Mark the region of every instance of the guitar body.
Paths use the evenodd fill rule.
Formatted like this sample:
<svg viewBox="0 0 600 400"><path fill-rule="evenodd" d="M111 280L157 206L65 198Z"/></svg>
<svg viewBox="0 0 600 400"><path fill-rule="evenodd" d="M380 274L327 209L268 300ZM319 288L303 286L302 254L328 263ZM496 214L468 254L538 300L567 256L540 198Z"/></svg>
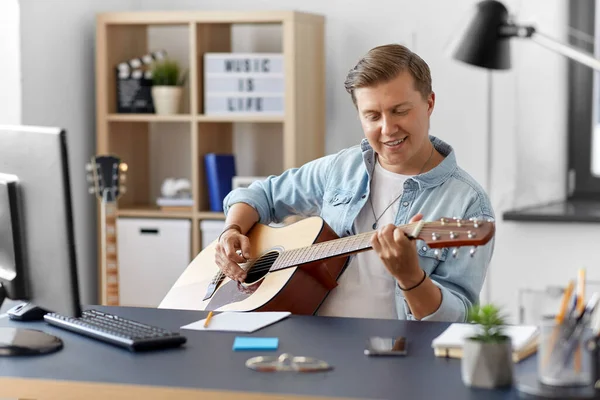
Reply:
<svg viewBox="0 0 600 400"><path fill-rule="evenodd" d="M257 260L241 266L248 271L248 277L244 285L225 277L219 284L210 298L203 300L215 276L221 272L215 262L215 251L216 241L207 246L190 264L164 298L158 308L225 311L288 311L294 314L313 315L331 289L337 285L336 281L347 260L347 256L334 257L303 264L302 267L291 267L268 273L270 264L281 252L339 238L334 232L320 217L311 217L285 227L275 228L257 223L247 234L250 240L251 248L250 259Z"/></svg>

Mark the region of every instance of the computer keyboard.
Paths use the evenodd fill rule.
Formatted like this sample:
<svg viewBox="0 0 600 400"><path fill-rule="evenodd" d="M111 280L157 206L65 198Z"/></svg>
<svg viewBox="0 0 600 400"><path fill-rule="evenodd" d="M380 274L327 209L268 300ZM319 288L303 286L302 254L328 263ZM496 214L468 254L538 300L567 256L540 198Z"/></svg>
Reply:
<svg viewBox="0 0 600 400"><path fill-rule="evenodd" d="M84 310L80 318L75 318L52 313L44 314L44 320L51 325L84 335L102 341L125 348L131 351L137 351L158 349L179 346L185 343L187 339L178 333L145 324L96 310Z"/></svg>

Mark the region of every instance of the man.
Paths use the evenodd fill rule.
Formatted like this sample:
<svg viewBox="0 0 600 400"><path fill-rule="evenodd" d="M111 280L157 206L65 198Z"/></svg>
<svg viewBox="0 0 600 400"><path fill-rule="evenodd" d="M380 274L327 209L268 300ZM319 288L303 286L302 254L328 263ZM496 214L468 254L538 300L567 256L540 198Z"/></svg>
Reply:
<svg viewBox="0 0 600 400"><path fill-rule="evenodd" d="M376 230L371 240L373 250L354 255L333 289L318 310L318 315L426 320L465 321L468 308L477 302L493 250L493 240L478 249L473 258L466 254L455 258L445 249L438 255L423 242L411 240L395 226L424 219L429 222L446 216L467 219L493 220L494 214L488 198L483 189L465 171L458 167L452 146L429 134L430 119L435 103L429 67L420 57L402 45L384 45L370 50L348 74L345 84L356 108L366 138L358 145L321 158L231 193L225 198L226 226L221 235L216 250L216 263L228 277L243 282L246 273L236 264L245 261L249 251L249 239L244 234L257 222L264 223L279 222L289 215L321 216L341 237Z"/></svg>

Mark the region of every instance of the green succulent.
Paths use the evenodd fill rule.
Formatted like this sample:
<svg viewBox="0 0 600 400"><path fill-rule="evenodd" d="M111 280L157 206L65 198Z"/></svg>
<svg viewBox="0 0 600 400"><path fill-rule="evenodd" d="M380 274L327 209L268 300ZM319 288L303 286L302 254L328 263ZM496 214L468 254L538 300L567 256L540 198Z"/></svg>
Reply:
<svg viewBox="0 0 600 400"><path fill-rule="evenodd" d="M471 339L487 343L497 343L505 341L508 337L504 332L504 328L506 325L506 317L501 312L499 308L491 304L481 306L476 305L470 308L467 317L468 322L479 325L479 333L471 337Z"/></svg>

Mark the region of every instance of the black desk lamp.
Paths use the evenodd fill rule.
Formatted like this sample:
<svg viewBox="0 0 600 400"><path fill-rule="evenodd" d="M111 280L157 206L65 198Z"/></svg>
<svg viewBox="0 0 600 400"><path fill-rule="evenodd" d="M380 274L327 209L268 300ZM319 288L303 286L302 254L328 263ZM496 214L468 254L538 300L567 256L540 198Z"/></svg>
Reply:
<svg viewBox="0 0 600 400"><path fill-rule="evenodd" d="M596 70L600 70L600 60L589 54L570 45L562 43L539 32L532 26L516 24L510 20L507 8L501 2L494 0L486 0L478 3L473 17L453 53L454 58L465 63L489 69L500 70L511 68L510 47L510 38L522 38L529 39L551 50Z"/></svg>

